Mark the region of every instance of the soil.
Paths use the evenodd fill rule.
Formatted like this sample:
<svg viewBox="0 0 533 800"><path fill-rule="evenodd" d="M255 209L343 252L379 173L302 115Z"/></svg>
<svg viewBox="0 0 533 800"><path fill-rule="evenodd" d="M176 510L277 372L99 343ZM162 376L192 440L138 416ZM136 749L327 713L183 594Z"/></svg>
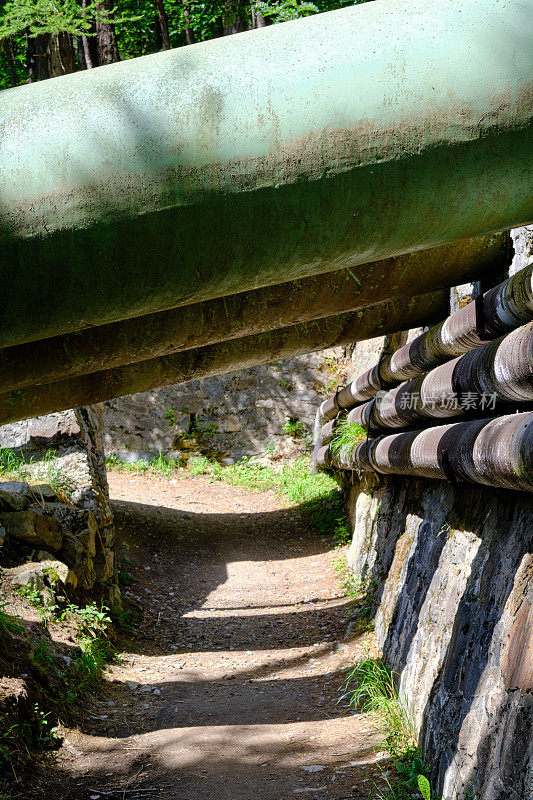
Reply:
<svg viewBox="0 0 533 800"><path fill-rule="evenodd" d="M111 472L109 481L119 539L121 566L134 576L132 584L123 590L126 607L136 607L143 616L134 634L120 641L120 660L108 668L101 688L88 700L75 728L64 730L63 746L26 796L71 800L98 800L142 798L169 800L333 800L372 798L379 760L378 737L368 716L353 713L338 701L345 669L373 650L371 635L355 635L351 604L340 589L332 565L332 541L314 533L301 509L289 507L272 492L251 492L198 477L181 477L169 480Z"/></svg>

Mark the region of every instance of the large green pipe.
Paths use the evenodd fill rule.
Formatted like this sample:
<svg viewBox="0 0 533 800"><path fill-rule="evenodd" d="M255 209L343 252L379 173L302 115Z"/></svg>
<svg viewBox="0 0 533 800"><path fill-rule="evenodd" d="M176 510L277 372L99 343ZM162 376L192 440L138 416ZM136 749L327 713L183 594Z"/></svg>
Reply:
<svg viewBox="0 0 533 800"><path fill-rule="evenodd" d="M383 303L363 310L241 338L120 367L12 392L0 394L0 424L78 406L91 404L116 397L149 390L211 375L219 374L380 335L432 322L444 313L450 296L446 290L407 299Z"/></svg>
<svg viewBox="0 0 533 800"><path fill-rule="evenodd" d="M439 289L455 284L461 276L474 280L484 276L502 275L508 255L508 235L496 234L404 255L369 264L359 279L352 270L344 270L216 299L52 338L0 350L0 393L77 375L100 371L214 343L330 316L372 305L387 297L394 299L410 297L414 286L424 283L427 289ZM393 283L386 279L391 273L397 277Z"/></svg>
<svg viewBox="0 0 533 800"><path fill-rule="evenodd" d="M0 280L4 291L0 312L0 348L273 284L358 265L527 223L533 218L531 159L532 82L531 5L523 0L380 0L370 3L9 90L0 94Z"/></svg>

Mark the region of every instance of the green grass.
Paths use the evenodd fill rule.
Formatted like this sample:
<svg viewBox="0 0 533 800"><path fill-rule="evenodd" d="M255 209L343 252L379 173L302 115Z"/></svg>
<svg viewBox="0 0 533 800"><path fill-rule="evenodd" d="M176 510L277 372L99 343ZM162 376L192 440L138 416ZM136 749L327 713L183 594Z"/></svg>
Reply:
<svg viewBox="0 0 533 800"><path fill-rule="evenodd" d="M367 431L359 425L344 418L335 429L334 435L329 446L332 454L338 457L351 453L355 446L367 438Z"/></svg>
<svg viewBox="0 0 533 800"><path fill-rule="evenodd" d="M290 417L286 422L283 427L283 432L292 437L293 438L301 438L305 436L308 432L306 424L300 419Z"/></svg>
<svg viewBox="0 0 533 800"><path fill-rule="evenodd" d="M44 481L50 485L60 500L70 501L76 483L62 471L59 465L56 451L50 449L45 452L40 460L32 456L28 462L24 455L17 453L10 449L0 449L0 477L6 478L10 480L31 482L37 480Z"/></svg>
<svg viewBox="0 0 533 800"><path fill-rule="evenodd" d="M168 458L160 452L157 457L152 458L149 462L142 460L134 462L127 462L122 460L114 454L107 457L106 462L107 469L133 474L144 474L149 473L157 477L170 479L180 467L175 460Z"/></svg>
<svg viewBox="0 0 533 800"><path fill-rule="evenodd" d="M309 518L310 525L320 534L331 535L337 544L345 544L350 539L350 533L346 525L346 516L344 511L342 490L336 478L329 474L324 473L312 474L308 456L302 456L278 469L248 458L242 459L239 463L224 467L218 462L202 455L190 457L187 467L188 474L209 476L211 481L219 481L251 491L274 491L291 503L300 505ZM162 455L148 463L142 462L126 463L113 454L106 460L107 468L134 474L152 474L167 478L177 474L179 467L175 461L165 459Z"/></svg>
<svg viewBox="0 0 533 800"><path fill-rule="evenodd" d="M431 789L428 778L429 774L429 767L421 751L418 747L415 725L406 698L400 697L395 684L393 672L380 660L368 658L360 662L348 671L343 685L340 701L363 713L370 713L383 737L382 745L390 755L394 769L394 778L382 775L386 786L382 789L377 788L372 796L376 800L412 800L431 797ZM421 787L425 787L426 797L422 792Z"/></svg>
<svg viewBox="0 0 533 800"><path fill-rule="evenodd" d="M8 614L5 609L8 604L4 602L0 604L0 638L4 639L11 636L25 632L23 626L18 622L16 618Z"/></svg>

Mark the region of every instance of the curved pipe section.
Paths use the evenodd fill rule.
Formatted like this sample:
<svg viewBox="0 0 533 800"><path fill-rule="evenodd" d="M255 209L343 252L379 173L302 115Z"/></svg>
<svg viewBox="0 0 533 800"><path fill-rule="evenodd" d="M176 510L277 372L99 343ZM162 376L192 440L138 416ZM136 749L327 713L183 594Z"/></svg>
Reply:
<svg viewBox="0 0 533 800"><path fill-rule="evenodd" d="M533 57L530 45L530 6L522 0L431 0L380 0L4 91L0 97L0 283L9 288L9 301L0 308L0 347L11 346L332 271L527 224L533 219L531 159ZM385 273L383 284L393 286L395 278Z"/></svg>
<svg viewBox="0 0 533 800"><path fill-rule="evenodd" d="M533 491L533 413L525 412L492 419L487 419L445 425L414 432L394 434L373 439L360 444L350 453L339 458L332 455L328 447L321 447L316 456L317 466L366 471L373 470L381 474L396 474L456 481L460 480L502 488Z"/></svg>

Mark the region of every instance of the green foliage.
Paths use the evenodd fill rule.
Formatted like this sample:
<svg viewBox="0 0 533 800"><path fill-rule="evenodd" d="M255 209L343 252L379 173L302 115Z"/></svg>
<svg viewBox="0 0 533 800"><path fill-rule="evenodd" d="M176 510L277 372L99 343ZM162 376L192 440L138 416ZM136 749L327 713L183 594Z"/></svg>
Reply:
<svg viewBox="0 0 533 800"><path fill-rule="evenodd" d="M34 659L36 663L40 665L46 670L50 670L54 668L54 661L51 654L48 640L43 637L39 641L34 650Z"/></svg>
<svg viewBox="0 0 533 800"><path fill-rule="evenodd" d="M332 454L338 457L351 453L355 446L367 438L367 431L359 425L346 419L341 421L335 429L334 435L329 446Z"/></svg>
<svg viewBox="0 0 533 800"><path fill-rule="evenodd" d="M170 478L176 467L176 462L163 455L161 452L149 462L149 468L152 473L160 477Z"/></svg>
<svg viewBox="0 0 533 800"><path fill-rule="evenodd" d="M0 449L0 475L16 481L30 481L36 478L46 481L53 489L59 499L69 500L75 487L74 481L64 474L59 467L56 450L48 449L40 460L35 457L30 458L29 463L25 458L24 454L17 453L10 449Z"/></svg>
<svg viewBox="0 0 533 800"><path fill-rule="evenodd" d="M204 456L194 456L189 459L188 465L188 471L193 475L201 475L210 474L212 469L212 465L208 458Z"/></svg>
<svg viewBox="0 0 533 800"><path fill-rule="evenodd" d="M11 449L0 449L0 476L4 477L8 477L13 480L25 481L29 476L29 472L28 467L23 457L16 453Z"/></svg>
<svg viewBox="0 0 533 800"><path fill-rule="evenodd" d="M416 747L416 736L413 721L405 701L399 697L395 686L392 672L379 660L367 659L362 661L349 671L343 686L342 700L366 713L370 713L374 715L385 735L385 745L391 756L396 757Z"/></svg>
<svg viewBox="0 0 533 800"><path fill-rule="evenodd" d="M0 603L0 638L6 638L14 635L23 633L24 629L15 618L6 612L7 603L5 602Z"/></svg>
<svg viewBox="0 0 533 800"><path fill-rule="evenodd" d="M318 6L313 3L309 2L294 0L281 0L278 2L264 2L261 0L255 4L255 10L266 19L274 23L279 23L311 15L319 12Z"/></svg>
<svg viewBox="0 0 533 800"><path fill-rule="evenodd" d="M132 573L125 569L120 569L118 572L118 582L120 586L129 586L133 583L134 579Z"/></svg>
<svg viewBox="0 0 533 800"><path fill-rule="evenodd" d="M431 800L431 787L429 782L427 778L423 775L419 775L417 780L419 788L424 800Z"/></svg>
<svg viewBox="0 0 533 800"><path fill-rule="evenodd" d="M425 800L431 799L431 790L428 778L429 769L422 753L418 747L415 727L406 699L399 696L392 672L382 661L368 658L362 661L348 671L343 686L340 700L362 712L372 714L384 738L384 746L391 756L396 775L392 781L385 775L386 789L378 791L375 800L410 800L417 796L420 789ZM422 786L427 793L422 792Z"/></svg>
<svg viewBox="0 0 533 800"><path fill-rule="evenodd" d="M36 727L37 736L37 740L40 746L44 748L54 746L58 738L56 726L52 726L48 718L50 717L52 711L44 712L36 702L33 706L33 721Z"/></svg>
<svg viewBox="0 0 533 800"><path fill-rule="evenodd" d="M307 427L304 422L297 418L290 417L284 425L283 428L284 433L294 438L301 438L308 433Z"/></svg>
<svg viewBox="0 0 533 800"><path fill-rule="evenodd" d="M7 0L4 5L2 18L0 20L0 38L10 37L22 32L28 31L31 35L69 33L73 35L77 35L90 32L92 20L104 16L97 2L88 3L84 10L75 0Z"/></svg>

